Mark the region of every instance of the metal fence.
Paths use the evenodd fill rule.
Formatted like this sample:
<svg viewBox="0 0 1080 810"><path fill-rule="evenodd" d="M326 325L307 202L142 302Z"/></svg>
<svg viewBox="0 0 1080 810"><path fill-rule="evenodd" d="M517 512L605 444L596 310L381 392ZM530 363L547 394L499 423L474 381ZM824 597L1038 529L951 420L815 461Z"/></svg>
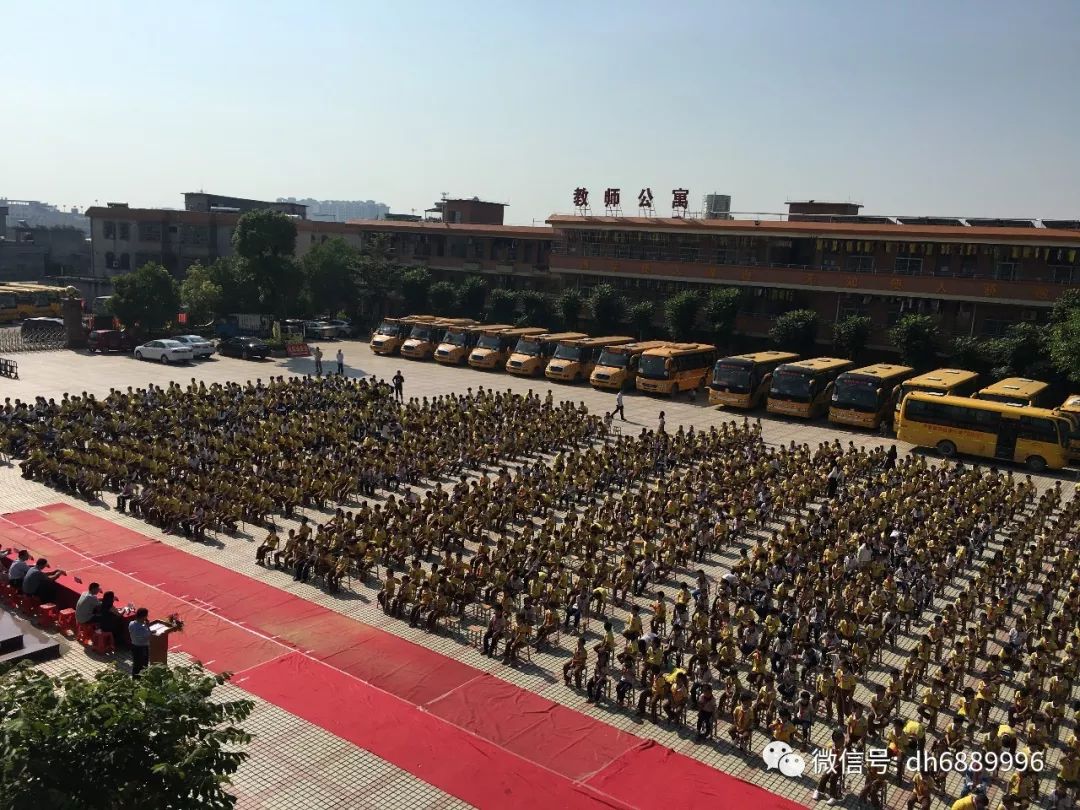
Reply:
<svg viewBox="0 0 1080 810"><path fill-rule="evenodd" d="M26 332L20 327L13 327L0 329L0 353L5 354L36 351L48 351L62 349L67 346L67 334L63 326L58 325L54 328L37 328L30 332Z"/></svg>

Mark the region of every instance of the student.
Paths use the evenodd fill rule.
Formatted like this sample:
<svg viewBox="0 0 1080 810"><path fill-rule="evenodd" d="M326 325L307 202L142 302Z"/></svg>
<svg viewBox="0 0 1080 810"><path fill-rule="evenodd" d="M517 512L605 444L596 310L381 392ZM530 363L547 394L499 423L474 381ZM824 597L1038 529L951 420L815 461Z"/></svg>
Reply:
<svg viewBox="0 0 1080 810"><path fill-rule="evenodd" d="M827 747L829 765L819 780L816 788L812 795L812 800L818 801L824 793L828 793L827 805L836 805L841 799L841 788L843 772L843 761L845 757L845 735L843 731L837 729L832 732L831 742Z"/></svg>
<svg viewBox="0 0 1080 810"><path fill-rule="evenodd" d="M711 684L705 684L700 690L697 697L696 706L698 713L696 727L697 732L696 741L700 742L704 739L712 736L713 732L716 709L716 703Z"/></svg>

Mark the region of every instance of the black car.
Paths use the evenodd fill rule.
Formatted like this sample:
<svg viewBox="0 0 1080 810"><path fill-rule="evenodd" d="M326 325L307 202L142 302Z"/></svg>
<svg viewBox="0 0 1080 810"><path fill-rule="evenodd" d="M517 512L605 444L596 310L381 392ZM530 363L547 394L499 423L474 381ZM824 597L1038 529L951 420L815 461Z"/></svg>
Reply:
<svg viewBox="0 0 1080 810"><path fill-rule="evenodd" d="M270 347L259 338L237 336L223 339L218 343L218 350L221 355L239 357L246 359L256 358L264 359L270 355Z"/></svg>

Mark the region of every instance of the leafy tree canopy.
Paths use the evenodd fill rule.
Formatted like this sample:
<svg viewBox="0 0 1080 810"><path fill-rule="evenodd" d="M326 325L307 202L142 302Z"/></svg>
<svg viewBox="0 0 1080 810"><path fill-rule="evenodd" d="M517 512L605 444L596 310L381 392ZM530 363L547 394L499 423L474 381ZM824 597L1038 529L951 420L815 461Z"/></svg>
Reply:
<svg viewBox="0 0 1080 810"><path fill-rule="evenodd" d="M425 314L429 307L429 293L432 282L431 274L425 267L417 266L406 269L401 275L400 286L405 308L408 314Z"/></svg>
<svg viewBox="0 0 1080 810"><path fill-rule="evenodd" d="M693 291L686 290L678 293L667 299L664 306L664 317L666 326L672 339L678 341L689 341L693 336L698 315L701 308L701 297Z"/></svg>
<svg viewBox="0 0 1080 810"><path fill-rule="evenodd" d="M854 360L860 356L865 349L872 330L872 320L869 316L861 315L850 315L835 323L833 337L835 350L839 356Z"/></svg>
<svg viewBox="0 0 1080 810"><path fill-rule="evenodd" d="M737 288L729 287L721 287L711 291L705 304L704 314L713 340L718 346L728 344L734 332L735 322L741 300L741 293Z"/></svg>
<svg viewBox="0 0 1080 810"><path fill-rule="evenodd" d="M567 288L560 295L556 303L561 322L566 329L573 330L577 328L584 304L584 299L580 291L576 288Z"/></svg>
<svg viewBox="0 0 1080 810"><path fill-rule="evenodd" d="M432 314L448 317L457 315L460 308L460 291L459 286L450 281L442 281L432 284L429 290L430 307Z"/></svg>
<svg viewBox="0 0 1080 810"><path fill-rule="evenodd" d="M180 293L176 281L162 265L157 263L146 263L131 273L115 278L114 291L109 303L112 313L127 327L148 332L159 331L176 318L180 308Z"/></svg>
<svg viewBox="0 0 1080 810"><path fill-rule="evenodd" d="M352 313L357 310L359 299L358 285L360 258L359 252L338 236L325 242L317 244L302 258L301 265L308 294L314 314L333 313L340 311Z"/></svg>
<svg viewBox="0 0 1080 810"><path fill-rule="evenodd" d="M206 324L222 311L223 295L222 287L214 279L209 268L197 262L188 268L186 275L180 286L180 296L182 304L186 307L190 321L196 324Z"/></svg>
<svg viewBox="0 0 1080 810"><path fill-rule="evenodd" d="M515 322L518 299L514 291L502 288L494 289L488 298L488 319L493 322L502 323L511 323Z"/></svg>
<svg viewBox="0 0 1080 810"><path fill-rule="evenodd" d="M635 303L628 308L628 320L632 327L635 336L640 340L645 338L652 332L655 313L655 304L649 300L644 300Z"/></svg>
<svg viewBox="0 0 1080 810"><path fill-rule="evenodd" d="M889 333L890 339L899 350L904 363L920 370L928 369L936 363L938 346L940 342L940 328L937 321L932 316L916 313L908 313L899 319Z"/></svg>
<svg viewBox="0 0 1080 810"><path fill-rule="evenodd" d="M588 304L595 326L596 332L600 334L612 334L618 331L626 312L626 301L611 284L603 283L594 287L589 297Z"/></svg>
<svg viewBox="0 0 1080 810"><path fill-rule="evenodd" d="M815 310L803 309L787 311L776 318L770 331L770 336L779 349L790 351L795 351L801 354L813 355L819 324L819 318Z"/></svg>

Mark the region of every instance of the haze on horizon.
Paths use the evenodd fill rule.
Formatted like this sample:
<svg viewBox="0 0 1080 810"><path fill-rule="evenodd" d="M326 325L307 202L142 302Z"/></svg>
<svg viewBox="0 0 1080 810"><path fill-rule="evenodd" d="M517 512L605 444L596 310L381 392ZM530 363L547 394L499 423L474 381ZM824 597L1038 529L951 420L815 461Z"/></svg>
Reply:
<svg viewBox="0 0 1080 810"><path fill-rule="evenodd" d="M260 2L149 4L120 0L78 5L42 0L3 7L7 74L0 99L6 124L0 161L0 197L41 199L64 206L123 201L139 206L182 207L182 192L194 190L257 198L375 199L397 212L423 211L443 192L508 202L507 222L526 224L571 209L572 189L587 186L598 214L605 186L622 188L624 214L636 213L636 192L651 186L660 216L670 214L670 189L688 187L693 211L707 192L731 193L735 211L781 211L787 198L857 200L871 213L1080 218L1080 108L1075 83L1080 73L1080 4L1072 0L886 3L845 0L825 2L543 3L493 3Z"/></svg>

